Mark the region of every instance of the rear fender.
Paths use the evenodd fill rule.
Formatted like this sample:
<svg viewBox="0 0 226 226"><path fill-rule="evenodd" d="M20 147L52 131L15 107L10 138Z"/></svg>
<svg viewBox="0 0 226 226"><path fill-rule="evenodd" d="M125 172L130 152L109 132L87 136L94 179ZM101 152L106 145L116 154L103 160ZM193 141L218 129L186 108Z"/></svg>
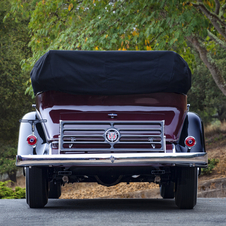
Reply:
<svg viewBox="0 0 226 226"><path fill-rule="evenodd" d="M184 122L180 137L178 144L176 146L176 151L179 152L205 152L205 144L204 135L203 124L201 120L198 115L192 112L188 112ZM190 150L185 144L185 140L188 136L192 136L195 138L196 142L195 146L193 146Z"/></svg>
<svg viewBox="0 0 226 226"><path fill-rule="evenodd" d="M30 112L23 116L23 117L20 124L19 134L18 145L18 149L17 151L18 155L32 155L36 154L39 155L48 154L49 147L46 141L45 135L42 127L41 122L35 123L34 126L34 130L32 133L32 124L27 121L30 120L38 120L36 112ZM28 136L32 134L36 136L37 140L37 143L35 147L32 146L28 144L27 139Z"/></svg>

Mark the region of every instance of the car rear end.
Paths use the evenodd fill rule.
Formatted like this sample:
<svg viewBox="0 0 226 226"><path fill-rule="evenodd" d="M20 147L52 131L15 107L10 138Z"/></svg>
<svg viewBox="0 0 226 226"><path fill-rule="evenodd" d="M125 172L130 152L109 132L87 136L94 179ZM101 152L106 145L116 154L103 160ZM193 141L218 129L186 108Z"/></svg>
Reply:
<svg viewBox="0 0 226 226"><path fill-rule="evenodd" d="M186 62L177 53L166 51L49 51L37 61L31 73L31 78L36 100L36 111L28 113L22 118L21 122L16 165L25 168L26 175L27 203L31 208L44 207L47 203L49 198L58 198L61 193L61 185L66 183L83 182L97 182L105 186L112 186L121 182L152 182L160 184L162 198L175 198L175 202L178 207L189 209L195 206L197 198L197 178L200 167L207 167L207 156L205 148L203 128L201 120L196 114L188 111L186 94L191 86L191 73Z"/></svg>

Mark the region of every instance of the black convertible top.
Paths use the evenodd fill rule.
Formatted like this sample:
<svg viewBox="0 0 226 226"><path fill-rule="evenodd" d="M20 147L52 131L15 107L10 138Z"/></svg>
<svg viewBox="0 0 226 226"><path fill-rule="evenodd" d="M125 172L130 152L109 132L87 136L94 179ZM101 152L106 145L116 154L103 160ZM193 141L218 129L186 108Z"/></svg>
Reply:
<svg viewBox="0 0 226 226"><path fill-rule="evenodd" d="M177 53L170 51L73 51L51 50L42 56L36 63L30 74L33 88L35 93L54 90L75 94L119 95L120 94L139 94L159 92L172 92L186 94L190 88L191 84L191 72L186 62Z"/></svg>

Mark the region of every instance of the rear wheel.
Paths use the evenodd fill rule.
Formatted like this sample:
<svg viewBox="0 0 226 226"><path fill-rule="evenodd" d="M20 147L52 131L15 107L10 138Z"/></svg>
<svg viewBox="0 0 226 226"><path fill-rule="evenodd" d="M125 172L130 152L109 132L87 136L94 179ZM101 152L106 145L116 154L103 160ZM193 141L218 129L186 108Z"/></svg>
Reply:
<svg viewBox="0 0 226 226"><path fill-rule="evenodd" d="M49 193L48 197L51 198L58 199L61 195L61 183L57 181L58 182L55 182L51 181L49 186L50 190L49 188Z"/></svg>
<svg viewBox="0 0 226 226"><path fill-rule="evenodd" d="M175 195L175 202L178 207L182 209L191 209L196 205L197 199L197 168L179 168L177 174L176 186Z"/></svg>
<svg viewBox="0 0 226 226"><path fill-rule="evenodd" d="M174 197L174 186L175 186L173 182L171 180L170 182L162 184L160 188L160 193L163 199L173 199Z"/></svg>
<svg viewBox="0 0 226 226"><path fill-rule="evenodd" d="M47 204L48 200L48 183L47 170L46 168L30 167L32 168L27 167L26 170L26 199L27 203L30 207L31 208L42 208Z"/></svg>

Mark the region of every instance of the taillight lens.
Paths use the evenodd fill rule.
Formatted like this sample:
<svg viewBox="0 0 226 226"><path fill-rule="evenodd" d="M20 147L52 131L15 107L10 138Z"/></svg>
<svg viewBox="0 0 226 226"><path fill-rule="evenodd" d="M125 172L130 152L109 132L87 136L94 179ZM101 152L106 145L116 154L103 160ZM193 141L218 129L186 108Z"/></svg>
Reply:
<svg viewBox="0 0 226 226"><path fill-rule="evenodd" d="M58 149L58 142L52 142L51 145L52 149Z"/></svg>
<svg viewBox="0 0 226 226"><path fill-rule="evenodd" d="M186 138L185 141L186 146L190 148L194 146L196 143L196 141L194 137L190 136Z"/></svg>
<svg viewBox="0 0 226 226"><path fill-rule="evenodd" d="M27 141L29 145L34 146L36 145L37 141L37 137L33 135L29 135L27 138Z"/></svg>

